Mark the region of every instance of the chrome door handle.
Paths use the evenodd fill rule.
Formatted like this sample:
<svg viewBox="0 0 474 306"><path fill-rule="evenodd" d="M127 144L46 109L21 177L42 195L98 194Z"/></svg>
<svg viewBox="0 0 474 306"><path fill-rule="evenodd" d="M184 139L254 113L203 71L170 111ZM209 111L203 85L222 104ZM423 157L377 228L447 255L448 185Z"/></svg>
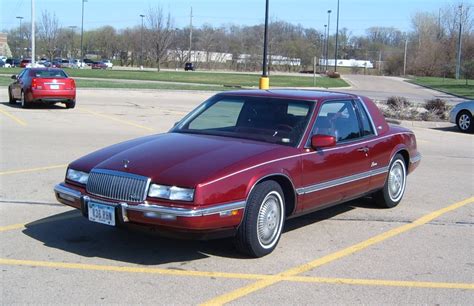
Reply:
<svg viewBox="0 0 474 306"><path fill-rule="evenodd" d="M357 151L359 152L368 153L369 149L368 147L364 147L362 148L358 148Z"/></svg>

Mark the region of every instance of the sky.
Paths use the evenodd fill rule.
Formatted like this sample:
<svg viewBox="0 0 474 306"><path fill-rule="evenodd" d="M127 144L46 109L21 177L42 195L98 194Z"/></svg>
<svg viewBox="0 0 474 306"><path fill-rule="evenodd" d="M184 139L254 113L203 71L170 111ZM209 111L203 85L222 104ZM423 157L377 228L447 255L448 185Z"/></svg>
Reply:
<svg viewBox="0 0 474 306"><path fill-rule="evenodd" d="M84 29L87 30L106 25L111 25L118 29L137 26L141 24L140 14L147 15L147 11L152 7L161 6L165 12L169 12L174 22L175 27L181 28L189 25L191 6L193 10L193 25L198 27L207 24L217 26L233 24L238 25L252 25L264 23L265 0L112 0L85 0L84 7ZM366 29L373 26L394 27L404 32L411 30L411 20L416 12L429 12L438 14L439 9L453 4L464 3L474 5L474 0L340 0L340 6L339 29L347 27L353 35L363 35ZM311 27L322 31L328 22L328 10L332 10L330 24L330 31L335 33L336 23L337 0L270 0L269 11L270 20L281 20L307 27ZM82 0L34 0L36 9L36 21L40 20L41 14L44 10L56 15L61 27L77 26L80 30L81 22L81 8ZM31 0L0 0L0 30L8 30L19 25L18 15L24 17L23 22L31 22Z"/></svg>

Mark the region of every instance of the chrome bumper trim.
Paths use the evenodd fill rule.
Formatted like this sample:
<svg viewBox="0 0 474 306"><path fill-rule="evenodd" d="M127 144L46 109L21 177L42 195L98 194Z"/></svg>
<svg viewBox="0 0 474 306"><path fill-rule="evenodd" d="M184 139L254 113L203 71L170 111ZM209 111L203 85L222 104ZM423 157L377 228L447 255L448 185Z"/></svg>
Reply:
<svg viewBox="0 0 474 306"><path fill-rule="evenodd" d="M420 153L416 153L418 154L416 155L415 156L410 158L410 163L412 164L416 163L420 161L422 157Z"/></svg>
<svg viewBox="0 0 474 306"><path fill-rule="evenodd" d="M54 188L55 195L56 194L63 194L74 198L78 200L80 199L82 195L81 192L78 191L67 187L62 184L57 184Z"/></svg>
<svg viewBox="0 0 474 306"><path fill-rule="evenodd" d="M86 195L82 195L82 193L73 189L67 187L62 184L59 184L55 186L54 190L56 194L62 194L67 195L79 200L80 199L85 202L92 201L107 205L116 206L120 206L120 212L125 222L128 222L127 211L137 211L175 217L198 217L216 214L227 215L225 214L234 210L244 209L246 205L246 201L241 201L215 205L210 207L193 209L174 207L169 207L146 203L142 203L135 205L130 205L127 203L122 202L116 203L93 199Z"/></svg>
<svg viewBox="0 0 474 306"><path fill-rule="evenodd" d="M240 201L231 203L218 205L211 207L207 208L195 209L190 209L174 207L167 207L158 205L148 204L129 205L125 203L121 203L119 204L127 210L131 210L143 212L148 213L148 212L179 217L198 217L211 215L216 214L223 214L230 211L235 210L241 209L245 208L246 202L244 201Z"/></svg>

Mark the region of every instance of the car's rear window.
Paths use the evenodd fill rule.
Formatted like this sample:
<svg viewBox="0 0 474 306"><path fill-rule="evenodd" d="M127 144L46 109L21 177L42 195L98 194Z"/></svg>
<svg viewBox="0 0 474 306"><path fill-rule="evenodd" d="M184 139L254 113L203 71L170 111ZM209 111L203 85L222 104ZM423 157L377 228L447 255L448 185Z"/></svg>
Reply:
<svg viewBox="0 0 474 306"><path fill-rule="evenodd" d="M30 73L31 78L32 77L45 78L67 78L67 76L64 71L60 70L32 70Z"/></svg>

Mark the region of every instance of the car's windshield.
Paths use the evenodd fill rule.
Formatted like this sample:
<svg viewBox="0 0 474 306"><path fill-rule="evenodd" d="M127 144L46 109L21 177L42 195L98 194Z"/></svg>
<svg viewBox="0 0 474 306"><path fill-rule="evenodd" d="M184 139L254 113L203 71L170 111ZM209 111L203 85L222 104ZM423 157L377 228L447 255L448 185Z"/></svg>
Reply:
<svg viewBox="0 0 474 306"><path fill-rule="evenodd" d="M223 95L214 97L199 107L178 124L171 132L190 133L212 135L249 139L291 146L297 146L307 126L314 103L310 101L305 101L262 97L228 96Z"/></svg>

